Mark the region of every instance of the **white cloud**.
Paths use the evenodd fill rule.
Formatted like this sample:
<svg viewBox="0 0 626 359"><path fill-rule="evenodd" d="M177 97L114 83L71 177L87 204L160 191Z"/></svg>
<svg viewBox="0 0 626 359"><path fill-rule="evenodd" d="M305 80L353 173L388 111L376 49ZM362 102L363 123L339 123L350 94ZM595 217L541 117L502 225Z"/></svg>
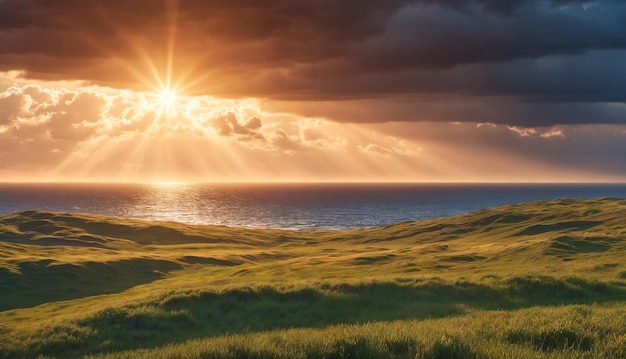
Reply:
<svg viewBox="0 0 626 359"><path fill-rule="evenodd" d="M564 130L560 128L553 128L551 129L541 133L539 137L546 138L553 138L555 137L562 138L566 137Z"/></svg>
<svg viewBox="0 0 626 359"><path fill-rule="evenodd" d="M521 137L530 137L535 135L539 132L536 129L532 128L528 128L513 126L507 126L508 129L516 134Z"/></svg>

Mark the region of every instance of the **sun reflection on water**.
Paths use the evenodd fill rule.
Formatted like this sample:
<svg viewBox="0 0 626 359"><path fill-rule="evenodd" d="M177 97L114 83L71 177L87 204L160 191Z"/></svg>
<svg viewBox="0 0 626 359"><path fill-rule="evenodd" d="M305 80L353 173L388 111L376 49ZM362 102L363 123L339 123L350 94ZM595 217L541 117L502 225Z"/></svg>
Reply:
<svg viewBox="0 0 626 359"><path fill-rule="evenodd" d="M132 217L149 218L156 220L172 221L190 223L194 224L211 222L211 215L208 215L207 210L209 203L205 200L203 201L195 186L192 184L180 182L156 182L147 185L144 191L136 194L136 201L131 214Z"/></svg>
<svg viewBox="0 0 626 359"><path fill-rule="evenodd" d="M602 197L626 197L626 186L622 184L608 185L518 185L458 185L418 184L412 185L350 184L205 184L164 182L145 184L0 184L0 215L33 209L68 213L90 213L122 218L183 222L192 224L223 225L237 227L307 229L338 229L368 227L412 220L438 218L512 203L568 197L584 199Z"/></svg>

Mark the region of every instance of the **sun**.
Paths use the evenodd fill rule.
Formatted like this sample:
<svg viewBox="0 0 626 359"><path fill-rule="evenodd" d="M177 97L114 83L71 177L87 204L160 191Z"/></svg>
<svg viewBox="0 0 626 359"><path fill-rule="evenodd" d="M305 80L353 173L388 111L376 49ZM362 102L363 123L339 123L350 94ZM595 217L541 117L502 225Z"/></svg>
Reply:
<svg viewBox="0 0 626 359"><path fill-rule="evenodd" d="M151 100L153 108L157 110L159 114L168 117L175 117L178 113L184 106L183 97L177 92L175 88L163 86L156 89L151 93L149 97Z"/></svg>
<svg viewBox="0 0 626 359"><path fill-rule="evenodd" d="M176 104L177 100L177 95L176 91L170 88L166 87L163 87L157 94L157 100L161 106L166 108L171 107Z"/></svg>

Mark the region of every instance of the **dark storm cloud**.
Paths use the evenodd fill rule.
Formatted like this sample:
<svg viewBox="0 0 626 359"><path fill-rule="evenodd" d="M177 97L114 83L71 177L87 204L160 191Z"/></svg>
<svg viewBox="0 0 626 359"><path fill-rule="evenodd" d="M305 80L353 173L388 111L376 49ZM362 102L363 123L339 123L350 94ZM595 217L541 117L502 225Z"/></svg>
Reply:
<svg viewBox="0 0 626 359"><path fill-rule="evenodd" d="M622 103L598 103L576 102L572 103L537 101L521 101L511 98L494 96L490 97L436 96L437 97L417 98L409 97L399 98L371 99L311 102L275 101L264 103L266 111L297 112L310 117L328 117L341 122L351 122L368 123L400 121L405 122L417 121L436 122L466 122L504 124L527 127L536 127L558 125L577 125L593 123L624 124L626 117L626 105Z"/></svg>
<svg viewBox="0 0 626 359"><path fill-rule="evenodd" d="M182 0L176 1L128 0L0 0L0 71L23 69L29 76L46 79L82 79L109 86L141 88L139 77L151 78L146 58L163 74L167 65L167 52L174 49L175 78L186 77L198 81L189 92L226 96L251 96L275 99L321 100L433 95L459 95L467 97L502 96L522 101L564 103L590 103L623 102L626 94L623 84L626 74L626 2L615 0L371 0ZM565 113L553 122L572 122ZM604 121L600 118L583 121Z"/></svg>
<svg viewBox="0 0 626 359"><path fill-rule="evenodd" d="M385 33L371 39L357 50L364 63L372 67L394 69L443 68L463 64L489 62L503 62L521 58L538 58L544 56L581 53L589 50L625 48L626 44L625 23L626 6L613 4L595 5L546 6L544 1L528 1L517 13L508 15L489 14L480 9L471 9L455 11L438 6L416 5L401 9L390 22Z"/></svg>
<svg viewBox="0 0 626 359"><path fill-rule="evenodd" d="M483 10L498 14L503 14L507 15L512 13L523 6L537 2L537 0L422 0L422 2L435 4L446 7L446 6L458 9L468 9L469 7L478 5ZM574 4L585 4L595 2L592 0L553 0L549 1L545 1L545 3L552 7Z"/></svg>

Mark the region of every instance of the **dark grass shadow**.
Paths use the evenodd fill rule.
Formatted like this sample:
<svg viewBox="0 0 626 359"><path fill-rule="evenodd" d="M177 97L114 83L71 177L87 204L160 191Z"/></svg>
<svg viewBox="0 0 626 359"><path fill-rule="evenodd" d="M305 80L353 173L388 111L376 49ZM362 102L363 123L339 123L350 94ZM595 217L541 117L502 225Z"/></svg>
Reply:
<svg viewBox="0 0 626 359"><path fill-rule="evenodd" d="M188 256L184 256L178 259L189 264L217 265L218 266L235 266L240 265L244 262L238 261L219 259L210 257Z"/></svg>
<svg viewBox="0 0 626 359"><path fill-rule="evenodd" d="M613 243L619 241L615 238L598 236L594 237L576 237L563 235L553 239L548 249L543 254L556 255L570 254L593 253L605 252L613 248Z"/></svg>
<svg viewBox="0 0 626 359"><path fill-rule="evenodd" d="M19 273L0 268L0 311L19 308L26 308L49 302L74 299L95 295L121 292L134 286L151 282L161 278L169 271L182 268L180 264L168 261L137 258L110 262L84 262L77 264L56 264L51 260L44 260L29 262L21 262L18 267Z"/></svg>
<svg viewBox="0 0 626 359"><path fill-rule="evenodd" d="M602 221L568 221L566 222L562 222L551 224L543 224L533 225L526 228L516 234L517 235L536 235L545 233L565 230L569 230L580 231L589 229L594 227L605 223Z"/></svg>
<svg viewBox="0 0 626 359"><path fill-rule="evenodd" d="M518 330L511 330L506 335L506 341L511 344L523 344L530 345L533 349L545 352L560 350L574 349L580 351L588 351L592 349L595 343L593 336L586 334L563 328L557 329L545 329L538 331Z"/></svg>

